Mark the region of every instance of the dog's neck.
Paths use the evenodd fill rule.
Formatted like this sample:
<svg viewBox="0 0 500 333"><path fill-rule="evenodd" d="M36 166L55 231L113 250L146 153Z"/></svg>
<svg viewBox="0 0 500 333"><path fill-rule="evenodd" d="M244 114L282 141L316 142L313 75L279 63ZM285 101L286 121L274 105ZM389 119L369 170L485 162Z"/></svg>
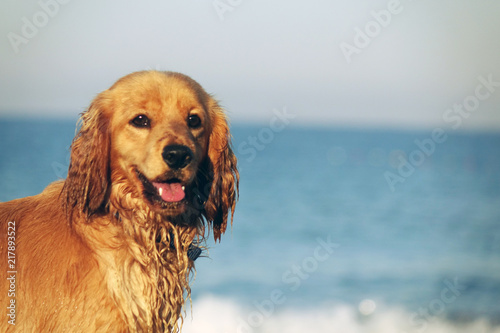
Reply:
<svg viewBox="0 0 500 333"><path fill-rule="evenodd" d="M108 289L128 326L139 331L170 331L176 329L186 297L190 296L189 276L192 266L189 256L199 255L197 247L193 248L193 239L197 233L196 227L177 226L155 214L139 216L135 214L125 214L113 209L109 211L114 218L111 224L108 217L94 217L87 223L75 226L76 230L94 252ZM134 211L145 212L145 207Z"/></svg>

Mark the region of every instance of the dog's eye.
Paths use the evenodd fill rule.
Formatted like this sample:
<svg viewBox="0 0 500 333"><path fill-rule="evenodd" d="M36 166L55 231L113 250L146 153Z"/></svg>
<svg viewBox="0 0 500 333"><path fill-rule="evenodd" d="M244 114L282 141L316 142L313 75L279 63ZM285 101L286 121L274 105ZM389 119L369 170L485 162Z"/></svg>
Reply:
<svg viewBox="0 0 500 333"><path fill-rule="evenodd" d="M190 115L188 118L187 122L189 127L194 128L198 128L201 124L201 120L199 116L197 115Z"/></svg>
<svg viewBox="0 0 500 333"><path fill-rule="evenodd" d="M148 117L144 115L140 115L132 119L130 123L134 126L140 128L149 128L150 126L150 121Z"/></svg>

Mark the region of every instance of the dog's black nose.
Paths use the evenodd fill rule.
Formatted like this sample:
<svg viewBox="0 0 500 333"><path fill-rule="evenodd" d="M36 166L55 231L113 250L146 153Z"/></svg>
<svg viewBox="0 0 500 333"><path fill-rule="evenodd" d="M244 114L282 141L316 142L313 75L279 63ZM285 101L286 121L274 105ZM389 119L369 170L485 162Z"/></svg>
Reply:
<svg viewBox="0 0 500 333"><path fill-rule="evenodd" d="M163 151L162 156L164 160L170 168L175 169L180 169L186 167L191 161L193 157L193 153L190 148L182 145L170 145L165 147Z"/></svg>

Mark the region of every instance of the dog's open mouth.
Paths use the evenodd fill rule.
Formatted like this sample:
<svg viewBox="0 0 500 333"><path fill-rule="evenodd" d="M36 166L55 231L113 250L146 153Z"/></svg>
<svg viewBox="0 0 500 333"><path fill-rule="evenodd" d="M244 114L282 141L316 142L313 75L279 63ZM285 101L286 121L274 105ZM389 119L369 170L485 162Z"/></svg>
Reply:
<svg viewBox="0 0 500 333"><path fill-rule="evenodd" d="M173 203L182 201L185 197L185 186L176 180L171 180L168 182L162 183L152 182L152 185L156 188L158 196L165 202Z"/></svg>
<svg viewBox="0 0 500 333"><path fill-rule="evenodd" d="M156 204L165 209L174 209L179 208L186 202L186 185L176 178L167 179L163 181L149 181L144 175L138 171L136 171L139 179L144 187L144 195L152 204Z"/></svg>

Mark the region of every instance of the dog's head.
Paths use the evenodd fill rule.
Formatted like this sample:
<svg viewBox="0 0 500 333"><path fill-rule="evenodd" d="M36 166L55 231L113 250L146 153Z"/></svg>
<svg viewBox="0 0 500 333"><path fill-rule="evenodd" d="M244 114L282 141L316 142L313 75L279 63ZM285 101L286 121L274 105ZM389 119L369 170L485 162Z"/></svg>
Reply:
<svg viewBox="0 0 500 333"><path fill-rule="evenodd" d="M109 213L110 196L128 196L151 211L167 219L186 223L197 216L202 216L213 225L214 236L217 240L226 229L229 212L233 215L238 189L238 172L236 168L236 159L231 149L229 128L222 108L197 82L182 74L169 72L145 71L131 74L120 79L109 89L98 95L89 108L82 116L80 129L72 144L71 162L64 190L68 209L80 211L88 215ZM119 190L128 193L115 193L112 187L119 184L123 187Z"/></svg>

